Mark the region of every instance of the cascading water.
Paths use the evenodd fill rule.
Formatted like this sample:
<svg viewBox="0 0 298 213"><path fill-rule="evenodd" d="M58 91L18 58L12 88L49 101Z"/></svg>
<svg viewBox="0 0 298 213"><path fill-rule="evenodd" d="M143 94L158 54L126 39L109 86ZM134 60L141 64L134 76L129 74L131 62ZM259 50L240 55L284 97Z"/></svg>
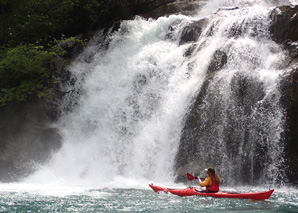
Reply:
<svg viewBox="0 0 298 213"><path fill-rule="evenodd" d="M239 9L237 8L222 10L214 14L200 40L199 50L196 54L204 55L205 49L212 52L213 58L209 67L209 78L197 101L184 130L177 159L178 170L194 170L189 162L196 161L197 169L212 166L217 167L227 183L233 184L254 183L269 183L276 182L283 174L283 145L281 141L281 133L283 129L283 112L279 103L280 95L278 85L279 78L284 56L278 45L271 41L268 32L268 28L270 24L269 11L258 5ZM188 155L190 159L183 157Z"/></svg>
<svg viewBox="0 0 298 213"><path fill-rule="evenodd" d="M65 91L73 90L65 99L62 108L71 108L71 112L64 112L60 120L56 125L60 128L64 139L64 144L61 150L53 156L49 163L26 180L30 182L66 182L100 187L111 186L125 186L126 181L140 182L157 181L174 181L175 173L175 157L178 156L178 162L192 154L204 166L212 164L222 168L220 171L225 178L241 178L233 171L248 169L248 177L255 177L254 165L256 149L261 148L266 160L264 165L260 165L262 171L271 177L277 175L277 170L282 162L282 145L279 140L282 129L282 110L279 105L278 77L283 55L278 46L270 40L267 30L269 23L269 6L281 4L288 1L261 1L223 1L214 8L217 1L210 1L202 8L197 17L176 16L164 17L154 20L144 20L140 18L130 21L123 21L118 31L113 33L104 41L100 35L95 38L81 55L69 68L75 81L75 88L68 86ZM210 80L206 93L198 110L200 117L198 127L200 133L196 136L205 141L197 148L185 153L179 147L182 130L187 116L208 75L208 68L214 57L220 51L226 55L226 63ZM206 18L206 25L201 36L196 41L179 45L182 31L185 27L203 17ZM221 10L216 12L219 7L236 7L240 8L233 10ZM260 174L259 179L269 177ZM193 52L185 54L191 47Z"/></svg>
<svg viewBox="0 0 298 213"><path fill-rule="evenodd" d="M29 180L48 177L52 180L57 180L73 181L106 186L107 182L113 182L116 177L132 178L139 181L145 178L158 180L169 180L173 175L172 169L182 127L182 121L191 98L193 88L203 82L204 76L197 73L195 77L189 77L186 72L184 52L187 46L179 46L177 41L179 33L174 31L171 39L169 33L170 25L179 20L187 19L181 16L175 16L168 18L161 18L156 21L146 21L138 17L133 21L126 21L122 23L119 30L111 35L107 49L101 48L93 55L93 43L70 68L76 79L80 94L72 112L63 116L58 125L62 132L65 139L63 149L55 155L49 164L38 172ZM75 102L72 100L66 99L65 105ZM88 57L92 57L91 61L85 62ZM73 93L69 98L74 98ZM120 182L120 186L126 183Z"/></svg>

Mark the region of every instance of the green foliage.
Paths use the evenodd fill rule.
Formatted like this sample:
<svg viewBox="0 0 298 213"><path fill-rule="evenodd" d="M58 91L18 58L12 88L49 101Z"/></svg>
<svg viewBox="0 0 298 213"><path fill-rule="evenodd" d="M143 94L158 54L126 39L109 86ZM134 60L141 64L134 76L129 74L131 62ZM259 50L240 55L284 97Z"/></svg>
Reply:
<svg viewBox="0 0 298 213"><path fill-rule="evenodd" d="M50 86L53 79L51 65L57 55L66 56L76 44L84 45L85 43L70 36L76 35L82 32L91 24L97 22L107 22L113 15L113 11L115 7L121 8L129 0L123 1L95 0L0 0L0 81L0 106L6 106L11 103L18 103L23 102L33 97L45 97L50 95ZM63 37L60 39L56 38Z"/></svg>
<svg viewBox="0 0 298 213"><path fill-rule="evenodd" d="M6 12L0 17L0 28L2 29L0 32L0 42L4 43L8 43L11 45L17 45L22 42L28 43L32 43L40 39L45 39L51 35L57 36L59 37L64 29L68 27L69 24L75 24L71 22L71 18L70 14L75 6L79 0L12 0L8 2L1 0L0 5L6 8Z"/></svg>
<svg viewBox="0 0 298 213"><path fill-rule="evenodd" d="M104 5L108 2L103 1L89 0L91 1L86 1L86 2L83 6L84 10L89 14L89 19L90 17L91 21L96 22L98 17L99 12L102 13L108 12L104 9Z"/></svg>
<svg viewBox="0 0 298 213"><path fill-rule="evenodd" d="M123 19L132 18L135 13L142 11L147 11L160 5L173 1L174 0L88 0L0 0L0 44L5 44L11 47L26 43L33 43L41 39L45 42L49 41L53 38L59 38L63 34L69 37L79 34L91 28L108 27L114 21L118 21ZM139 6L143 9L136 10Z"/></svg>
<svg viewBox="0 0 298 213"><path fill-rule="evenodd" d="M78 44L84 47L84 42L71 37L92 29L96 29L100 27L109 27L112 22L124 19L131 18L135 12L134 9L139 5L145 8L152 8L164 1L162 0L125 0L121 1L115 0L0 0L0 102L0 106L6 106L11 103L19 103L27 100L33 97L44 97L50 95L53 69L51 66L56 56L68 56L74 46Z"/></svg>
<svg viewBox="0 0 298 213"><path fill-rule="evenodd" d="M53 51L49 51L45 50L42 46L26 45L21 45L14 48L9 49L6 53L2 53L2 57L0 63L0 106L4 106L10 103L17 103L22 102L32 97L36 96L41 98L42 97L50 95L50 90L47 86L50 78L50 65L56 57L57 53Z"/></svg>
<svg viewBox="0 0 298 213"><path fill-rule="evenodd" d="M0 0L0 44L9 44L9 46L15 46L21 43L33 43L40 39L47 41L50 36L56 38L64 34L68 37L82 33L85 30L92 24L97 23L99 27L108 24L112 20L124 17L125 12L123 11L128 10L126 5L131 5L132 0L117 1L115 0L110 1L108 0L8 0Z"/></svg>
<svg viewBox="0 0 298 213"><path fill-rule="evenodd" d="M81 40L74 37L72 37L66 38L66 36L62 34L61 39L54 39L48 44L48 48L54 53L57 55L62 56L66 56L76 45L85 46L86 46L87 43L86 40Z"/></svg>

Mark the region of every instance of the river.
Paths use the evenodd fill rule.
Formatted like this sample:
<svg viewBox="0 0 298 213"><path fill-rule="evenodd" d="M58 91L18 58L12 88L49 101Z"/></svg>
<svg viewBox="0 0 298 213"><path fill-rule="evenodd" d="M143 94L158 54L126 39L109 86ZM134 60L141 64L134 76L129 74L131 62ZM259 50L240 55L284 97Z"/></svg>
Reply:
<svg viewBox="0 0 298 213"><path fill-rule="evenodd" d="M199 197L195 196L191 197L180 197L169 194L159 194L155 193L147 187L142 188L133 188L123 189L117 188L89 189L85 189L75 186L71 188L56 188L44 186L41 189L36 186L22 185L5 186L0 185L1 189L0 212L119 212L206 212L298 212L298 191L290 188L280 188L275 191L268 200L263 201L259 201L236 199L231 199ZM258 191L267 189L256 187L251 188L247 187L225 188L225 190L240 191Z"/></svg>

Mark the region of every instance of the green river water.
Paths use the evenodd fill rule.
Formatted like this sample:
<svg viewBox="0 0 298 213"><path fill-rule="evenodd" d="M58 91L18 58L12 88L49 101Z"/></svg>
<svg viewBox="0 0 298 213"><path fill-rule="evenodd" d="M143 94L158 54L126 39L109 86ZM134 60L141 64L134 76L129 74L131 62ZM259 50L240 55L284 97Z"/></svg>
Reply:
<svg viewBox="0 0 298 213"><path fill-rule="evenodd" d="M157 194L148 188L140 189L84 189L74 189L72 193L62 189L59 193L54 188L52 193L50 189L37 191L31 190L22 190L17 191L9 186L9 184L4 184L0 193L0 212L244 212L298 212L298 190L291 188L287 188L277 189L268 200L261 201L238 199L228 199L205 197L180 197L169 194ZM254 191L267 190L263 188L255 188L249 191ZM237 188L238 191L247 191L249 188Z"/></svg>

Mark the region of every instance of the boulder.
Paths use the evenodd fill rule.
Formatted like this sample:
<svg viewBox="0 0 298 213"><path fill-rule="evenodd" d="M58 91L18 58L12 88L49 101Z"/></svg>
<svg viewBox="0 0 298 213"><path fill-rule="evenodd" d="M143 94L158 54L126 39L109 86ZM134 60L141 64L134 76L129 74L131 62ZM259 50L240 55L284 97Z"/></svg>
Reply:
<svg viewBox="0 0 298 213"><path fill-rule="evenodd" d="M181 34L180 39L179 45L182 45L186 43L192 42L196 42L200 36L202 32L202 30L206 24L207 20L205 19L200 19L202 20L195 21L184 27L184 28Z"/></svg>
<svg viewBox="0 0 298 213"><path fill-rule="evenodd" d="M212 60L208 68L208 73L212 73L217 71L223 68L226 63L227 63L227 58L228 60L226 53L220 50L216 50L216 52L215 52Z"/></svg>
<svg viewBox="0 0 298 213"><path fill-rule="evenodd" d="M278 7L273 10L270 17L271 17L272 23L270 27L270 32L272 36L273 40L280 44L282 44L289 40L294 41L298 41L298 27L297 29L298 21L298 5L294 7L286 6L284 6Z"/></svg>

